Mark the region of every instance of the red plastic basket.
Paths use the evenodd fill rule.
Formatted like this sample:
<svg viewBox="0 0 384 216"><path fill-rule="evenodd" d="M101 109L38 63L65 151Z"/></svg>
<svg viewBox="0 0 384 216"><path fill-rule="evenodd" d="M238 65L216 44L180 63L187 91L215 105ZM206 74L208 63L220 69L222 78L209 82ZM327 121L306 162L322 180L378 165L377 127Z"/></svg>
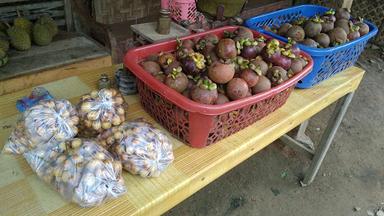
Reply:
<svg viewBox="0 0 384 216"><path fill-rule="evenodd" d="M312 58L307 54L303 52L301 54L308 59L309 63L303 70L285 82L265 92L242 99L219 105L207 105L198 103L191 100L180 94L154 78L138 64L149 55L161 52L170 52L175 51L177 44L175 40L144 46L129 51L126 55L124 61L125 66L137 76L137 84L142 106L151 116L176 137L190 145L191 147L200 148L207 146L220 140L252 124L282 106L286 101L297 82L310 72L313 66ZM219 38L223 37L224 31L234 31L238 28L234 26L228 26L180 38L180 40L198 38L211 33L218 35ZM271 38L269 36L253 31L255 36L262 35L267 38Z"/></svg>

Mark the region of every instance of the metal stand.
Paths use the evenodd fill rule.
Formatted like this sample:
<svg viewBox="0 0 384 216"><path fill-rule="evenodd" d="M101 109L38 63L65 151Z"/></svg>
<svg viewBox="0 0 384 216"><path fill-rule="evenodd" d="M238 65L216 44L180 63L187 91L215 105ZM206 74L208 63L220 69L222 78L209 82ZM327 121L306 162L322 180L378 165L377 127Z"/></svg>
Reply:
<svg viewBox="0 0 384 216"><path fill-rule="evenodd" d="M283 142L287 144L299 146L301 148L314 155L312 162L304 177L303 181L300 182L302 186L306 186L312 183L319 170L320 167L333 140L339 126L342 120L353 97L354 91L346 95L338 100L336 107L329 121L320 141L318 148L314 150L313 142L305 134L305 130L308 124L308 121L305 121L300 127L295 140L287 135L285 135L280 138ZM312 144L313 145L308 144L308 139Z"/></svg>

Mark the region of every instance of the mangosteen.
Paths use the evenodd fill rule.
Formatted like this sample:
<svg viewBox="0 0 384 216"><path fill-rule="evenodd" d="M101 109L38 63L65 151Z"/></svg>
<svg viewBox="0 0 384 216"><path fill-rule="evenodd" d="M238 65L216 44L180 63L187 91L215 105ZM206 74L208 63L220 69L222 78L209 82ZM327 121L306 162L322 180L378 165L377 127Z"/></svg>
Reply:
<svg viewBox="0 0 384 216"><path fill-rule="evenodd" d="M173 54L169 53L161 53L158 58L158 61L160 65L163 69L165 68L172 63L172 62L176 60L175 56Z"/></svg>
<svg viewBox="0 0 384 216"><path fill-rule="evenodd" d="M308 62L304 57L300 56L301 57L295 58L300 61L301 61L301 62L303 66L303 69L308 63Z"/></svg>
<svg viewBox="0 0 384 216"><path fill-rule="evenodd" d="M248 28L241 26L235 31L235 33L236 35L234 39L235 41L239 41L241 39L248 39L253 40L254 38L253 31Z"/></svg>
<svg viewBox="0 0 384 216"><path fill-rule="evenodd" d="M152 61L157 62L158 60L158 55L156 54L153 54L149 55L146 59L146 61Z"/></svg>
<svg viewBox="0 0 384 216"><path fill-rule="evenodd" d="M231 39L227 38L223 39L221 39L218 44L216 49L217 56L225 60L235 58L237 54L237 50L235 41Z"/></svg>
<svg viewBox="0 0 384 216"><path fill-rule="evenodd" d="M303 70L304 66L300 58L295 58L297 59L293 59L292 62L291 67L288 71L288 76L290 77L299 72Z"/></svg>
<svg viewBox="0 0 384 216"><path fill-rule="evenodd" d="M306 17L300 16L302 17L300 17L292 22L292 25L303 26L305 26L303 25L307 22L308 18Z"/></svg>
<svg viewBox="0 0 384 216"><path fill-rule="evenodd" d="M199 74L205 67L205 59L203 55L199 53L195 52L194 52L182 60L182 66L183 72L187 74L187 75L191 75L194 76Z"/></svg>
<svg viewBox="0 0 384 216"><path fill-rule="evenodd" d="M173 71L173 69L181 66L181 63L178 61L176 60L174 61L170 64L164 68L164 74L167 75Z"/></svg>
<svg viewBox="0 0 384 216"><path fill-rule="evenodd" d="M249 89L248 85L246 81L240 78L233 78L233 79L229 81L226 88L227 96L232 100L237 100L246 97L249 91Z"/></svg>
<svg viewBox="0 0 384 216"><path fill-rule="evenodd" d="M297 56L299 56L301 51L299 47L297 45L296 41L291 38L288 38L288 43L286 43L284 47L286 50L290 50L290 52Z"/></svg>
<svg viewBox="0 0 384 216"><path fill-rule="evenodd" d="M158 72L154 74L153 73L154 78L160 81L160 82L164 82L166 77L166 75L161 71L159 72Z"/></svg>
<svg viewBox="0 0 384 216"><path fill-rule="evenodd" d="M350 32L347 35L348 40L351 41L355 40L359 38L360 38L360 34L359 31L360 27L356 25L354 25L352 24L350 28Z"/></svg>
<svg viewBox="0 0 384 216"><path fill-rule="evenodd" d="M349 35L350 28L350 24L351 24L349 20L345 19L338 19L335 23L335 27L339 27L343 28L347 35L348 33Z"/></svg>
<svg viewBox="0 0 384 216"><path fill-rule="evenodd" d="M194 45L195 45L193 41L189 39L185 39L187 40L183 40L181 45L183 45L181 46L188 49L192 49L193 51Z"/></svg>
<svg viewBox="0 0 384 216"><path fill-rule="evenodd" d="M321 32L322 28L322 24L320 24L324 21L317 16L307 21L304 27L305 35L308 37L314 37Z"/></svg>
<svg viewBox="0 0 384 216"><path fill-rule="evenodd" d="M369 33L369 26L365 23L364 22L362 18L360 18L358 22L357 21L356 25L359 26L359 30L360 36L363 36Z"/></svg>
<svg viewBox="0 0 384 216"><path fill-rule="evenodd" d="M252 92L253 94L257 94L268 90L271 89L271 81L265 76L260 76L259 81L256 85L252 87Z"/></svg>
<svg viewBox="0 0 384 216"><path fill-rule="evenodd" d="M240 74L240 78L241 78L246 81L249 87L252 87L256 85L259 80L259 78L261 74L257 74L254 70L250 69L243 69Z"/></svg>
<svg viewBox="0 0 384 216"><path fill-rule="evenodd" d="M277 32L279 35L284 36L286 35L288 31L292 26L290 23L286 23L282 24L279 28Z"/></svg>
<svg viewBox="0 0 384 216"><path fill-rule="evenodd" d="M217 101L218 97L217 85L210 80L208 79L203 79L205 80L200 80L198 84L190 91L191 99L197 102L205 104L213 104Z"/></svg>
<svg viewBox="0 0 384 216"><path fill-rule="evenodd" d="M219 39L217 35L213 34L209 34L205 36L204 39L208 42L212 43L213 44L217 44L219 41Z"/></svg>
<svg viewBox="0 0 384 216"><path fill-rule="evenodd" d="M182 72L182 68L180 67L173 69L173 71L166 77L164 82L166 85L180 93L187 89L188 85L188 81L189 83L187 76Z"/></svg>
<svg viewBox="0 0 384 216"><path fill-rule="evenodd" d="M305 32L303 28L302 27L297 25L294 25L290 28L289 29L286 35L286 36L292 38L294 40L299 42L304 40L305 36Z"/></svg>
<svg viewBox="0 0 384 216"><path fill-rule="evenodd" d="M328 35L324 33L322 33L318 34L315 38L316 42L323 48L328 48L330 43L330 39Z"/></svg>
<svg viewBox="0 0 384 216"><path fill-rule="evenodd" d="M215 102L216 105L227 103L230 101L226 95L221 93L219 93L218 96L217 100Z"/></svg>
<svg viewBox="0 0 384 216"><path fill-rule="evenodd" d="M308 38L306 38L306 39L301 42L301 43L305 45L313 48L317 48L319 44L315 40Z"/></svg>
<svg viewBox="0 0 384 216"><path fill-rule="evenodd" d="M279 66L274 66L270 68L267 73L267 77L271 80L272 85L275 86L280 84L287 80L288 80L288 76L287 71L283 68Z"/></svg>
<svg viewBox="0 0 384 216"><path fill-rule="evenodd" d="M266 47L265 45L262 51L261 50L261 54L263 58L263 59L269 62L271 62L274 60L271 60L281 55L280 43L278 40L274 39L270 39L270 40L266 42Z"/></svg>
<svg viewBox="0 0 384 216"><path fill-rule="evenodd" d="M337 27L336 28L330 31L328 35L329 35L330 41L330 43L334 46L342 44L346 42L347 40L347 34L343 28Z"/></svg>
<svg viewBox="0 0 384 216"><path fill-rule="evenodd" d="M343 8L339 8L341 9L336 10L335 16L337 20L344 19L349 20L351 16L348 10L349 9Z"/></svg>
<svg viewBox="0 0 384 216"><path fill-rule="evenodd" d="M266 74L268 70L268 64L264 61L263 60L261 56L259 56L254 59L250 61L249 68L253 70L257 73L262 75L266 75Z"/></svg>
<svg viewBox="0 0 384 216"><path fill-rule="evenodd" d="M241 39L240 41L236 41L236 46L238 53L239 54L246 59L252 59L256 57L259 54L260 50L257 46L258 42L249 40L250 39Z"/></svg>
<svg viewBox="0 0 384 216"><path fill-rule="evenodd" d="M321 23L322 27L322 28L321 32L326 33L333 29L334 29L334 22L326 19L325 18L324 22Z"/></svg>
<svg viewBox="0 0 384 216"><path fill-rule="evenodd" d="M224 84L230 81L233 77L235 73L235 67L234 63L230 63L228 64L218 61L216 61L209 66L208 71L208 77L213 81L216 83L220 84Z"/></svg>
<svg viewBox="0 0 384 216"><path fill-rule="evenodd" d="M326 11L322 17L322 18L325 22L326 20L329 21L335 22L336 20L335 14L335 10L331 9L327 11L327 13Z"/></svg>
<svg viewBox="0 0 384 216"><path fill-rule="evenodd" d="M141 63L141 65L145 71L146 71L153 75L161 71L160 65L156 62L152 61L145 61Z"/></svg>
<svg viewBox="0 0 384 216"><path fill-rule="evenodd" d="M215 51L210 51L212 52L207 53L207 55L205 55L206 61L207 61L207 65L211 65L215 62L220 60L219 59L218 56L217 56Z"/></svg>

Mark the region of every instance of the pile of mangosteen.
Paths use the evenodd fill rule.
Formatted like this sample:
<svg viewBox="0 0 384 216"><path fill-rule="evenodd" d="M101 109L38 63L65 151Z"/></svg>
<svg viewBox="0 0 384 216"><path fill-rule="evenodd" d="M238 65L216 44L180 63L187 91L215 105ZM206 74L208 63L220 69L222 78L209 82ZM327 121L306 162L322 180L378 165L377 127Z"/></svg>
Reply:
<svg viewBox="0 0 384 216"><path fill-rule="evenodd" d="M347 9L342 8L335 11L332 9L326 12L322 16L317 15L311 18L301 17L289 23L284 23L277 27L276 26L271 28L265 27L267 29L285 37L291 38L296 41L307 46L315 48L325 48L337 46L347 42L355 40L365 35L369 32L369 26L363 22L361 18L357 20L351 19L351 15Z"/></svg>
<svg viewBox="0 0 384 216"><path fill-rule="evenodd" d="M308 63L307 59L300 55L300 49L291 41L285 45L274 39L267 39L261 35L256 37L250 29L243 27L239 27L235 32L224 32L224 36L220 38L214 34L209 34L201 38L197 38L192 40L188 39L181 41L177 39L177 47L175 52L169 53L161 53L147 57L141 64L142 67L159 81L192 100L204 104L222 104L254 95L268 90L284 82L302 70Z"/></svg>

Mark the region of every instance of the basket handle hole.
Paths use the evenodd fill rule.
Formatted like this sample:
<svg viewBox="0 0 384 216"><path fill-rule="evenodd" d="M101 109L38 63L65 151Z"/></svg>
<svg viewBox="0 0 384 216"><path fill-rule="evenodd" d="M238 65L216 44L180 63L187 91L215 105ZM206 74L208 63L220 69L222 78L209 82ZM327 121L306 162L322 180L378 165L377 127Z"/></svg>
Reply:
<svg viewBox="0 0 384 216"><path fill-rule="evenodd" d="M300 81L297 82L301 84L302 82L302 81L301 79Z"/></svg>

